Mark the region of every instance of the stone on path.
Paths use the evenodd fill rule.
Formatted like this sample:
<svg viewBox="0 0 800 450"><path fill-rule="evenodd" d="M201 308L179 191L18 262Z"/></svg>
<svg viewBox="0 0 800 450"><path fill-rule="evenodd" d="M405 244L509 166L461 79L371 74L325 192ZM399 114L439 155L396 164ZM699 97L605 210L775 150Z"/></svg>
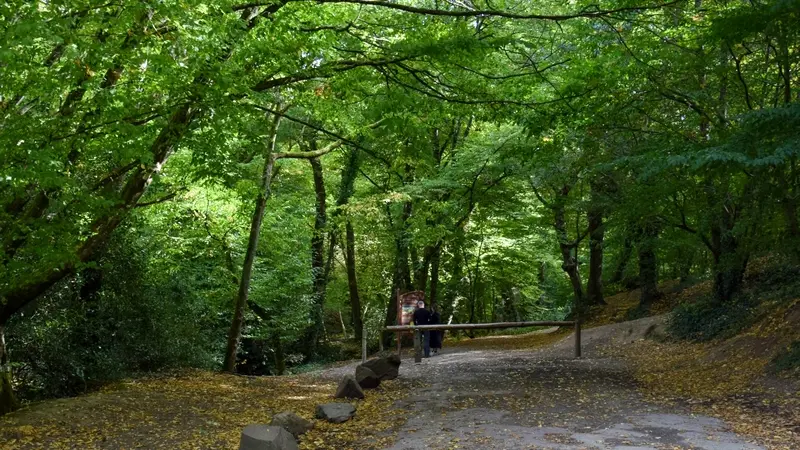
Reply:
<svg viewBox="0 0 800 450"><path fill-rule="evenodd" d="M278 426L270 426L259 424L253 424L245 427L242 433L240 443L239 450L299 450L294 436L283 428Z"/></svg>
<svg viewBox="0 0 800 450"><path fill-rule="evenodd" d="M381 381L379 377L370 369L364 365L360 365L356 367L355 378L359 385L364 389L373 389L378 387Z"/></svg>
<svg viewBox="0 0 800 450"><path fill-rule="evenodd" d="M354 376L350 375L345 375L338 385L334 398L346 398L361 399L365 398L364 392Z"/></svg>
<svg viewBox="0 0 800 450"><path fill-rule="evenodd" d="M397 355L394 354L387 357L374 359L368 361L360 365L373 371L381 381L396 379L399 375L399 368L401 361Z"/></svg>
<svg viewBox="0 0 800 450"><path fill-rule="evenodd" d="M329 403L327 404L318 405L316 409L316 416L317 418L326 420L332 423L341 423L345 422L355 415L356 409L351 404L345 403Z"/></svg>
<svg viewBox="0 0 800 450"><path fill-rule="evenodd" d="M310 430L314 427L313 423L289 411L287 411L275 415L270 425L282 427L296 438Z"/></svg>

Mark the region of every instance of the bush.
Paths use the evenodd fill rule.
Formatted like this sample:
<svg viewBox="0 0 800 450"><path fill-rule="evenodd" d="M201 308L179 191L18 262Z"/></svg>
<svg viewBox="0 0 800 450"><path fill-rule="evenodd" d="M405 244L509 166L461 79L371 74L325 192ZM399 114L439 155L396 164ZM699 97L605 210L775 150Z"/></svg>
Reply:
<svg viewBox="0 0 800 450"><path fill-rule="evenodd" d="M719 338L724 339L735 335L754 323L757 318L753 311L756 305L755 301L742 297L736 301L720 304L706 298L695 303L680 304L673 312L668 324L668 332L671 337L681 340L687 340L701 342Z"/></svg>
<svg viewBox="0 0 800 450"><path fill-rule="evenodd" d="M41 299L35 313L21 321L13 321L8 330L8 342L15 368L14 375L22 398L35 399L76 395L90 390L108 382L140 373L183 367L213 368L220 353L218 336L203 329L202 311L192 305L182 304L171 298L143 295L130 298L113 298L105 295L94 304L85 302L78 298Z"/></svg>
<svg viewBox="0 0 800 450"><path fill-rule="evenodd" d="M186 281L191 278L183 273L166 274L163 278L152 277L144 268L141 260L124 253L96 269L88 268L65 280L39 299L34 306L11 319L7 331L8 345L14 367L14 381L21 398L31 400L80 394L109 382L143 373L185 367L212 368L218 365L222 354L227 318L219 316L208 300Z"/></svg>
<svg viewBox="0 0 800 450"><path fill-rule="evenodd" d="M318 350L319 353L317 362L331 362L360 359L362 350L361 343L350 340L346 341L329 341L320 343Z"/></svg>
<svg viewBox="0 0 800 450"><path fill-rule="evenodd" d="M773 359L770 364L770 369L773 373L777 373L785 371L800 369L800 341L795 341L793 343L778 354Z"/></svg>

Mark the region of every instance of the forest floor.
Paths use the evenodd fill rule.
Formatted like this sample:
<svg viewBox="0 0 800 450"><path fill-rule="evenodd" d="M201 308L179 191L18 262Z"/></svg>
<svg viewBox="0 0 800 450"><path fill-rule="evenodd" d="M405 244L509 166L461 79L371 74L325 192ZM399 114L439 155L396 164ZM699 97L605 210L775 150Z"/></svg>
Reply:
<svg viewBox="0 0 800 450"><path fill-rule="evenodd" d="M248 424L269 423L273 415L285 411L292 411L308 419L312 419L316 405L332 401L337 382L311 375L301 375L277 377L247 377L199 371L192 371L169 377L163 376L117 383L97 392L77 397L39 402L15 413L0 418L0 450L41 449L237 449L241 431ZM376 443L388 439L379 433L396 424L403 410L388 410L387 406L408 395L412 384L406 381L385 382L379 390L372 391L366 400L355 402L360 415L347 423L336 426L322 422L316 422L316 428L304 437L302 449L325 448L337 449L354 448L353 442L373 433Z"/></svg>
<svg viewBox="0 0 800 450"><path fill-rule="evenodd" d="M785 303L736 338L700 344L662 342L644 337L657 337L663 327L664 315L615 324L636 302L635 292L612 297L584 332L584 358L573 359L570 331L549 330L514 336L494 336L446 343L446 352L417 364L404 357L400 379L384 382L378 390L367 391L367 399L355 402L358 411L354 419L339 426L316 421L316 428L301 439L302 449L517 449L694 449L699 450L800 449L800 386L797 375L779 378L764 370L774 350L800 334L800 301ZM92 394L37 403L0 419L0 449L236 449L242 427L252 423L268 423L274 414L288 409L310 419L317 404L331 401L338 379L358 363L354 362L312 374L277 377L245 377L194 371L117 383ZM656 313L684 297L696 296L709 286L699 285L685 290L675 289L656 309Z"/></svg>

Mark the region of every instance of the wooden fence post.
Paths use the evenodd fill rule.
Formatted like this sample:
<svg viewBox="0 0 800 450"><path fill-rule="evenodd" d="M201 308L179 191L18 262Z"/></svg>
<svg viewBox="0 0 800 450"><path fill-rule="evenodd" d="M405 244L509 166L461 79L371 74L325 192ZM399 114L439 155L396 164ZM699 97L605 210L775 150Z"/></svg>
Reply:
<svg viewBox="0 0 800 450"><path fill-rule="evenodd" d="M576 318L575 323L575 358L581 358L581 326L579 318Z"/></svg>

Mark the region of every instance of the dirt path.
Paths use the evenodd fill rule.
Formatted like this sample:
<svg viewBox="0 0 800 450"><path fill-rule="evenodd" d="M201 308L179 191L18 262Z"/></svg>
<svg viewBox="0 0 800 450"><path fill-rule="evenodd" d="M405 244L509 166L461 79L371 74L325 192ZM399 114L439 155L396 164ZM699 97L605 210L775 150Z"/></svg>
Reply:
<svg viewBox="0 0 800 450"><path fill-rule="evenodd" d="M592 357L576 360L557 354L552 347L547 351L458 350L425 360L420 364L414 364L412 359L404 359L400 377L421 382L426 386L396 405L407 412L409 420L398 429L398 437L390 450L423 449L553 449L562 450L595 449L639 450L650 449L747 450L764 448L729 431L724 423L717 419L689 414L688 408L656 406L645 401L638 392L629 371L621 361L611 358ZM336 377L353 369L349 367L328 371L325 376Z"/></svg>

